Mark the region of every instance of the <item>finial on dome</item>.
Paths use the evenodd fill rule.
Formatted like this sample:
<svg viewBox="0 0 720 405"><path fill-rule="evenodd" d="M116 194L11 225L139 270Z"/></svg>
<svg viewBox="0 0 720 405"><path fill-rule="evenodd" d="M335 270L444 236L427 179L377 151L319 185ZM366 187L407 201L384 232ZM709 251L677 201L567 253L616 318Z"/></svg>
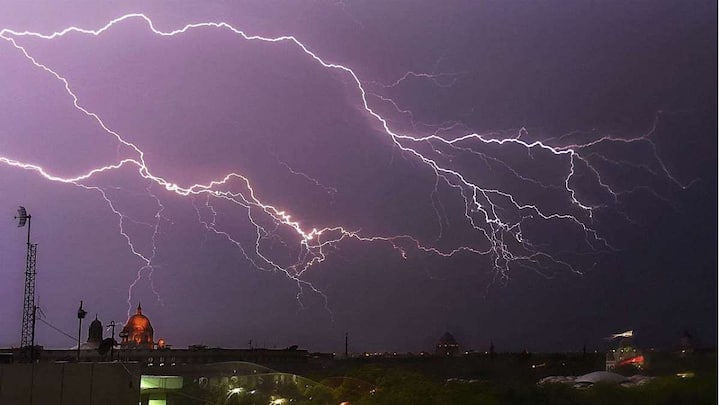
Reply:
<svg viewBox="0 0 720 405"><path fill-rule="evenodd" d="M142 315L142 310L140 302L139 301L137 309L137 313L138 315Z"/></svg>

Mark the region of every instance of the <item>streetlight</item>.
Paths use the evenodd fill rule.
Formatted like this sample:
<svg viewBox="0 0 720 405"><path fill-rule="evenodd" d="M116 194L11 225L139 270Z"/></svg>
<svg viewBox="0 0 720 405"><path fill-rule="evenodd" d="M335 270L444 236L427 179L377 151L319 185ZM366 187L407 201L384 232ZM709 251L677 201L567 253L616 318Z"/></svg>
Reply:
<svg viewBox="0 0 720 405"><path fill-rule="evenodd" d="M81 299L80 304L80 306L77 312L77 316L79 321L78 338L77 351L77 360L79 363L80 359L80 349L81 335L82 321L85 317L87 313L83 308L83 302Z"/></svg>

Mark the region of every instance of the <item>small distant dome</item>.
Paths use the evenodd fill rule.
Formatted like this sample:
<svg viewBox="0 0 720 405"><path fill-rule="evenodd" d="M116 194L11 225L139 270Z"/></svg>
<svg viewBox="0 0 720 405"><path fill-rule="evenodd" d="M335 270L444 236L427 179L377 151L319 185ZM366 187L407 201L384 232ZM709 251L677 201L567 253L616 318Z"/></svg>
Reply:
<svg viewBox="0 0 720 405"><path fill-rule="evenodd" d="M121 341L121 348L130 349L153 349L153 329L149 320L146 316L142 314L142 309L139 303L136 313L129 318L126 324L120 333Z"/></svg>
<svg viewBox="0 0 720 405"><path fill-rule="evenodd" d="M96 318L91 323L89 327L87 343L94 343L99 344L103 339L103 329L102 322L98 318L96 314Z"/></svg>
<svg viewBox="0 0 720 405"><path fill-rule="evenodd" d="M444 335L440 338L439 343L440 344L458 345L453 335L448 332L447 332L443 334Z"/></svg>
<svg viewBox="0 0 720 405"><path fill-rule="evenodd" d="M441 355L452 356L456 355L459 350L459 345L452 334L448 332L442 335L436 346L436 353Z"/></svg>

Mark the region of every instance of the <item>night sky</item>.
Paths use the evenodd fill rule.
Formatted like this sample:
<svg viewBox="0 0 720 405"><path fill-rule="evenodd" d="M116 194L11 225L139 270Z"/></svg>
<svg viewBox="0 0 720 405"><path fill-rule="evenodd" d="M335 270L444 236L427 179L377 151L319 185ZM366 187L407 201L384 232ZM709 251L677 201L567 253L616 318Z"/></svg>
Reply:
<svg viewBox="0 0 720 405"><path fill-rule="evenodd" d="M0 2L0 218L0 347L20 344L26 230L16 228L15 210L23 204L32 215L32 238L38 245L37 297L46 322L72 335L77 332L76 310L81 299L91 318L123 323L140 301L158 337L179 348L192 344L230 347L299 345L310 350L341 351L347 331L352 351L430 351L445 330L454 334L463 349L486 350L492 340L497 350L566 351L607 347L606 335L633 329L640 346L672 348L686 329L703 345L717 345L717 183L717 3L712 1L556 1L532 2L478 1L316 1L292 2L98 3ZM75 342L40 322L36 342L51 348L71 347ZM118 20L99 35L74 31L46 38L71 26L95 31L131 12L145 15ZM159 35L206 22L226 22L227 26L199 26L174 35ZM262 39L248 40L231 28Z"/></svg>

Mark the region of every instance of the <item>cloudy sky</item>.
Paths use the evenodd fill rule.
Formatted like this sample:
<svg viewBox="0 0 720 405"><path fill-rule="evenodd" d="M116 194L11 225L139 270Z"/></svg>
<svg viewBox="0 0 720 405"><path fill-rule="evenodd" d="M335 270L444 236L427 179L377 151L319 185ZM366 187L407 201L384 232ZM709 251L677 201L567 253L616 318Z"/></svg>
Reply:
<svg viewBox="0 0 720 405"><path fill-rule="evenodd" d="M2 3L0 26L0 196L0 287L0 346L19 345L26 236L12 218L19 204L32 213L33 242L38 243L37 297L46 322L73 335L77 329L76 308L82 299L90 315L123 323L140 301L159 337L178 347L199 343L229 347L298 345L313 350L340 351L347 331L351 350L429 351L445 330L454 334L464 348L486 349L492 340L498 350L579 350L583 346L603 348L605 336L632 328L643 346L672 347L686 329L707 345L717 341L717 5L713 2L650 1L630 2L551 1L541 3L465 2L248 1L187 4ZM49 347L70 347L73 341L40 322L37 342Z"/></svg>

